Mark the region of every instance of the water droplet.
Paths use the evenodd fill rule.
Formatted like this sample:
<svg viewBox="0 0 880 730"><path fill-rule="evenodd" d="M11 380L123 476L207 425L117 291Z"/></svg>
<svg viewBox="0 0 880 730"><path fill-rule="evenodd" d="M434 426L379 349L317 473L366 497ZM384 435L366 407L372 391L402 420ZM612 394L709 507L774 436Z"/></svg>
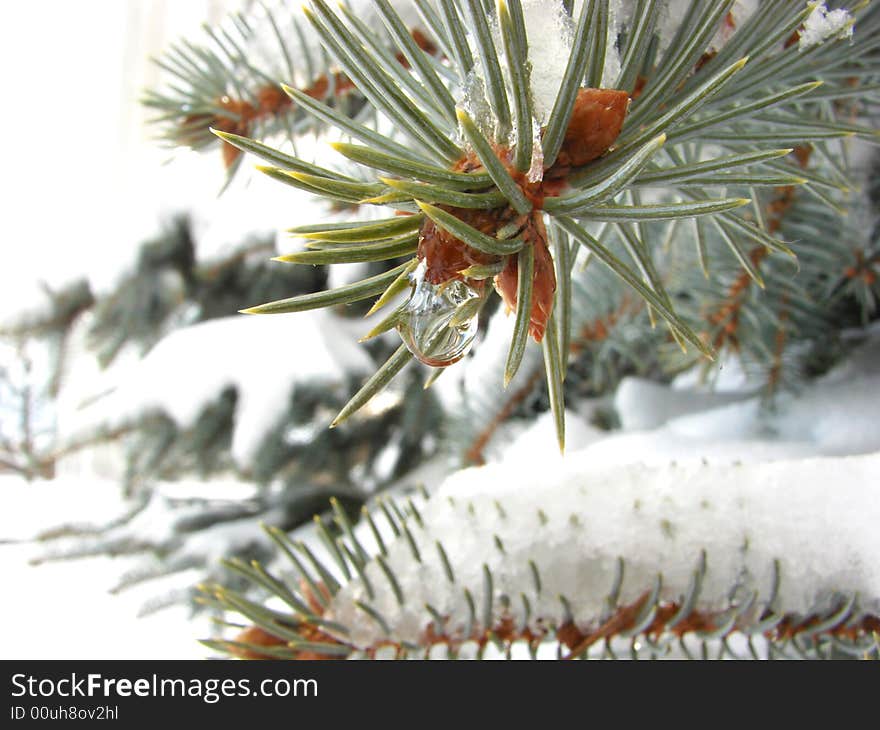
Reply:
<svg viewBox="0 0 880 730"><path fill-rule="evenodd" d="M397 328L404 343L417 359L426 364L435 367L445 367L458 361L467 353L474 341L478 327L477 316L483 303L483 295L463 281L452 280L436 286L426 280L424 275L426 267L423 261L411 276L413 287L411 295L399 321Z"/></svg>

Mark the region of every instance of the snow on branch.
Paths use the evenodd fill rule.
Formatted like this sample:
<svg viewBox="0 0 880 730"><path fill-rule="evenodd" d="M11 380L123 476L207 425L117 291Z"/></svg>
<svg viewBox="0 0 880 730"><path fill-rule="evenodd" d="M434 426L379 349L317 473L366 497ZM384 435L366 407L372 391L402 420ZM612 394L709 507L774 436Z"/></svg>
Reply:
<svg viewBox="0 0 880 730"><path fill-rule="evenodd" d="M880 536L876 529L880 516L876 476L880 455L740 465L672 464L657 469L638 465L596 470L587 456L574 456L553 472L519 463L466 470L453 475L420 511L418 520L408 519L406 532L388 546L386 556L363 567L366 582L356 577L338 592L323 617L349 628L344 641L362 649L388 642L421 645L438 633L461 640L508 625L525 627L534 637L566 625L585 638L618 610L635 614L646 601L662 613L663 606L681 608L691 597L690 616L715 617L713 627L757 626L771 615L790 630L840 606L844 596L860 598L858 608L849 600L848 621L880 611ZM371 620L363 606L382 621Z"/></svg>
<svg viewBox="0 0 880 730"><path fill-rule="evenodd" d="M367 354L349 341L340 318L324 311L294 318L263 318L229 317L212 320L175 331L163 340L133 369L121 380L116 391L98 403L83 416L90 423L114 422L156 409L164 410L179 424L190 425L205 405L228 385L238 389L238 404L232 448L234 458L247 464L261 440L287 406L288 396L297 383L318 382L333 385L342 383L348 375L366 373L371 365Z"/></svg>

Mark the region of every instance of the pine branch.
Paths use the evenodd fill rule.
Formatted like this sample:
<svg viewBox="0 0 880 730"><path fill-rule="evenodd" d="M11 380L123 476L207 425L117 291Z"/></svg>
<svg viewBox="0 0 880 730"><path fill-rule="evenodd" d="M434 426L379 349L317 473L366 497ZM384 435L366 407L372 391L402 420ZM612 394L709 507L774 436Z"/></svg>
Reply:
<svg viewBox="0 0 880 730"><path fill-rule="evenodd" d="M395 124L396 134L386 135L348 122L327 104L309 104L306 109L315 119L337 125L382 150L365 155L348 146L338 149L366 167L367 183L346 180L330 169L302 172L307 161L296 159L269 174L324 198L386 206L400 214L424 212L417 239L378 239L359 234L359 221L344 229L347 243L294 257L294 261L328 263L396 256L412 245L422 267L412 274L414 298L385 325L405 328L429 326L417 303L436 297L439 307L452 307L434 326L434 340L407 343L415 356L437 368L457 361L473 339L473 328L464 324L488 293L487 280L468 274L499 265L494 284L510 310L516 312L519 288L530 303L529 330L540 343L557 307L565 325L559 337L570 342L570 271L559 264L562 249L547 239L546 226L561 227L574 243L594 254L645 301L649 315L662 317L676 343L708 356L711 342L696 333L692 317L680 316L664 275L664 253L639 231L657 220L705 217L703 227L717 234L752 277L763 283L749 252L754 248L793 255L777 224L753 219L762 188L810 181L773 162L787 145L811 146L834 159L836 140L855 133L876 142L876 134L862 122L867 106L848 107L849 120L841 121L829 101L837 88L847 101L854 101L848 83L872 87L878 71L870 33L880 26L880 15L873 10L854 11L857 34L850 43L849 24L834 28L829 37L821 37L814 12L787 0L757 13L740 29L728 27L729 45L711 46L729 2L693 3L678 29L683 44L671 44L657 63L644 39L668 31L650 14L629 46L623 44L627 80L637 67L640 76L632 89L618 90L583 87L602 75L594 66L607 22L605 3L586 3L578 19L565 77L539 140L544 162L525 171L526 150L536 146L531 124L521 123L542 68L532 68L532 89L520 75L501 73L513 61L529 58L529 32L518 1L503 6L500 45L479 30L497 21L495 10L478 3L453 3L429 23L439 45L454 52L442 60L406 40L403 21L390 6L381 5L398 51L412 64L405 74L382 52L384 36L319 2L306 14L323 45L372 106ZM379 294L388 286L399 287L398 271L394 276L306 300L292 298L249 309L253 314L295 311ZM462 107L451 117L449 98L466 105L454 82L475 59L491 103L488 119ZM534 274L519 281L517 261L524 246L534 250ZM566 367L557 347L547 347L549 369L560 383ZM475 33L462 37L453 32L456 17L473 20ZM726 183L728 196L705 197L694 190ZM564 410L562 389L554 386L550 405L558 415ZM591 221L614 220L597 238L588 231ZM450 282L460 282L458 298L449 300ZM244 150L255 144L224 136ZM820 182L810 193L827 199ZM713 262L701 253L700 264L708 270ZM511 373L523 347L516 343ZM742 197L730 196L730 189L743 189ZM512 108L521 120L510 126ZM394 176L371 173L378 166ZM614 37L603 55L620 42ZM288 91L300 102L305 95Z"/></svg>
<svg viewBox="0 0 880 730"><path fill-rule="evenodd" d="M355 118L364 117L364 97L348 75L341 71L317 45L302 17L281 5L275 9L261 3L259 9L247 17L240 13L231 16L218 27L204 26L205 40L199 45L185 39L175 43L156 62L166 76L162 88L146 90L142 104L158 113L153 122L162 128L162 137L171 145L203 150L220 146L228 182L240 167L240 150L227 142L217 140L212 130L247 136L272 137L284 135L295 149L298 138L321 127L280 88L282 81L290 84L306 97L328 105L345 116ZM386 62L409 67L411 57L423 64L422 56L412 53L413 47L431 56L438 54L436 44L421 29L413 27L406 37L407 51L392 52L392 45L386 38L373 35L366 36ZM365 27L355 16L349 16L352 22Z"/></svg>
<svg viewBox="0 0 880 730"><path fill-rule="evenodd" d="M392 651L395 656L443 657L526 654L570 658L633 656L694 658L710 651L713 657L822 658L842 652L857 657L871 652L880 619L872 610L877 598L876 571L842 571L847 548L810 554L811 576L803 576L805 530L816 537L833 522L848 524L847 541L865 539L871 522L852 512L870 508L861 498L869 489L875 456L847 461L845 484L854 500L828 500L820 474L840 474L844 460L821 460L734 467L682 466L651 470L640 466L600 472L579 464L534 484L519 465L496 467L492 489L485 490L485 469L470 483L465 475L425 502L397 505L386 498L368 519L383 541L373 541L365 531L347 531L335 542L341 549L309 565L296 556L300 544L273 529L272 534L291 560L299 581L272 582L272 594L285 594L291 612L273 612L223 588L209 588L217 606L243 615L256 625L231 641L214 641L212 647L242 656L239 644L255 637L269 646L288 647L288 658L307 658L312 655L375 658ZM778 506L802 499L811 503L793 533L775 521ZM762 502L767 521L756 521L735 510L713 508L736 500L755 507ZM341 583L320 578L342 570L353 577ZM701 519L684 520L682 510L701 509ZM635 502L602 496L622 491ZM456 527L464 522L471 525L466 540ZM642 490L646 481L661 491L659 496ZM644 540L656 546L657 554L645 554ZM567 497L554 502L554 489Z"/></svg>

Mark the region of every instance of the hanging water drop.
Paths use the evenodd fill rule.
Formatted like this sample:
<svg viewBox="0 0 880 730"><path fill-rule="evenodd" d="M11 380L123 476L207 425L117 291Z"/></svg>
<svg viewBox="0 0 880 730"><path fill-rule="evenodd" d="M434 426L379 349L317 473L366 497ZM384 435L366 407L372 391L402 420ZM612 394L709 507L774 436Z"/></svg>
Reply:
<svg viewBox="0 0 880 730"><path fill-rule="evenodd" d="M451 280L436 286L425 279L426 266L423 260L410 277L413 287L410 298L401 315L397 328L403 341L412 354L423 363L435 367L445 367L458 361L467 353L474 341L478 328L477 316L483 303L483 295L463 281Z"/></svg>

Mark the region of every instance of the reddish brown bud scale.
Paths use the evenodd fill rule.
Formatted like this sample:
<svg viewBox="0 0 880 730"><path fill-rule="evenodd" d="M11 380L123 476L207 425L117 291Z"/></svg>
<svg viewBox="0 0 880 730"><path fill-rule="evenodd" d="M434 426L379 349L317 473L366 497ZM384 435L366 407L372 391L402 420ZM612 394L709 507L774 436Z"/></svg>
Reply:
<svg viewBox="0 0 880 730"><path fill-rule="evenodd" d="M212 126L218 130L248 137L250 130L250 120L255 117L256 111L250 103L225 96L218 100L218 105L238 118L234 119L229 117L217 116ZM224 165L228 169L234 164L241 154L240 150L232 145L222 141L221 149Z"/></svg>
<svg viewBox="0 0 880 730"><path fill-rule="evenodd" d="M417 255L420 260L424 260L426 265L425 279L435 286L454 279L464 280L460 272L474 265L485 265L498 261L499 257L483 253L472 248L446 231L436 226L433 221L427 219L421 229ZM509 209L498 209L490 211L452 208L440 206L461 220L481 232L491 235L507 221L502 221L505 212L509 213ZM482 282L468 282L472 285L482 286Z"/></svg>
<svg viewBox="0 0 880 730"><path fill-rule="evenodd" d="M327 97L330 86L330 82L326 74L320 74L311 85L303 89L303 93L317 100L323 100ZM334 95L338 97L354 89L354 84L348 76L339 72L334 72L333 77Z"/></svg>
<svg viewBox="0 0 880 730"><path fill-rule="evenodd" d="M716 50L710 50L703 53L703 54L700 58L695 65L695 71L699 71L701 69L718 54Z"/></svg>
<svg viewBox="0 0 880 730"><path fill-rule="evenodd" d="M292 99L278 86L271 85L260 88L257 93L258 109L259 116L269 116L278 114L283 110L292 104Z"/></svg>
<svg viewBox="0 0 880 730"><path fill-rule="evenodd" d="M436 55L438 50L436 45L421 31L418 29L414 29L410 32L412 37L418 47L425 52L431 55Z"/></svg>
<svg viewBox="0 0 880 730"><path fill-rule="evenodd" d="M808 166L813 150L812 146L808 144L804 144L802 145L796 145L793 149L791 154L793 155L801 168L806 169Z"/></svg>
<svg viewBox="0 0 880 730"><path fill-rule="evenodd" d="M526 239L526 245L532 245L534 252L534 263L532 301L530 316L529 332L536 342L542 341L552 309L556 285L555 271L552 258L547 243L547 236L541 213L534 211L523 234ZM516 256L509 256L504 270L495 277L495 287L510 310L515 312L517 305L518 277L518 260Z"/></svg>
<svg viewBox="0 0 880 730"><path fill-rule="evenodd" d="M255 625L244 629L233 638L233 642L252 645L253 648L240 646L230 646L229 650L232 655L244 660L272 660L278 658L270 654L260 652L258 647L264 647L268 648L288 645L288 641L273 635L262 628ZM332 637L310 623L300 623L296 627L302 638L315 644L325 644L335 649L340 644ZM337 658L335 654L321 652L318 648L314 650L305 650L296 652L293 658L300 660L325 660Z"/></svg>
<svg viewBox="0 0 880 730"><path fill-rule="evenodd" d="M230 119L226 118L224 119L218 119L212 126L221 131L243 136L247 136L249 132L249 125L245 122L236 122ZM224 166L228 171L242 154L241 150L225 141L221 141L221 152Z"/></svg>
<svg viewBox="0 0 880 730"><path fill-rule="evenodd" d="M241 154L242 151L226 142L222 142L221 150L224 167L228 170L233 166Z"/></svg>
<svg viewBox="0 0 880 730"><path fill-rule="evenodd" d="M319 616L323 615L324 607L309 583L305 579L301 579L299 585L300 590L302 594L306 599L307 604L314 614ZM315 585L320 592L324 600L329 602L333 597L323 582L317 582Z"/></svg>
<svg viewBox="0 0 880 730"><path fill-rule="evenodd" d="M638 98L642 93L647 83L648 79L647 77L642 75L638 75L636 79L634 87L631 95L631 99L634 100Z"/></svg>
<svg viewBox="0 0 880 730"><path fill-rule="evenodd" d="M242 644L248 644L261 647L273 647L287 644L285 640L271 634L267 632L259 626L251 626L244 629L234 637L233 641ZM264 654L255 649L240 647L232 647L230 650L233 655L242 659L253 660L270 660L274 658L271 654Z"/></svg>
<svg viewBox="0 0 880 730"><path fill-rule="evenodd" d="M594 89L582 88L578 92L571 118L557 160L557 165L575 167L584 165L598 158L608 150L619 135L628 109L630 99L626 91L611 89Z"/></svg>
<svg viewBox="0 0 880 730"><path fill-rule="evenodd" d="M421 50L430 55L437 55L437 48L419 29L413 29L410 34L416 44ZM410 64L403 52L398 52L395 56L396 60L405 68L410 69Z"/></svg>

